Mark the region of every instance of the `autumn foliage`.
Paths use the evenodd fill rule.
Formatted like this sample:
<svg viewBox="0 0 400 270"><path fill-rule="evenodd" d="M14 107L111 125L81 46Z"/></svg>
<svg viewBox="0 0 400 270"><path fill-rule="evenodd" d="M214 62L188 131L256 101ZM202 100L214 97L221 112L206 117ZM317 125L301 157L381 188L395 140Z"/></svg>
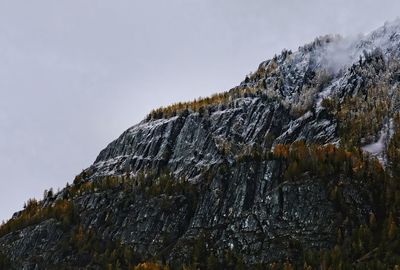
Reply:
<svg viewBox="0 0 400 270"><path fill-rule="evenodd" d="M147 120L152 120L164 118L169 118L180 114L185 112L202 112L210 106L214 105L225 106L229 103L236 98L256 93L257 89L249 87L236 87L229 91L216 94L209 97L195 99L195 100L187 102L182 102L176 103L166 107L162 107L154 110L147 116Z"/></svg>
<svg viewBox="0 0 400 270"><path fill-rule="evenodd" d="M134 267L133 270L167 270L171 269L169 267L160 265L160 264L148 262L143 262L145 263L141 263Z"/></svg>
<svg viewBox="0 0 400 270"><path fill-rule="evenodd" d="M10 219L7 223L3 223L0 227L0 237L10 232L24 228L28 226L37 224L47 219L54 218L62 222L66 226L70 224L73 221L75 213L74 212L74 208L72 202L65 200L57 200L53 205L44 207L35 199L29 199L24 209L14 218Z"/></svg>

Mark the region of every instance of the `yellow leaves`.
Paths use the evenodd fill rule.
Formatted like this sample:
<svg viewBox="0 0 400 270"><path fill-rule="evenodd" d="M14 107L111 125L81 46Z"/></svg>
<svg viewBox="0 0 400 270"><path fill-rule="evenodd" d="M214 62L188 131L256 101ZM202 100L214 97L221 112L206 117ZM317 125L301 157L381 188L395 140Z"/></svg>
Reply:
<svg viewBox="0 0 400 270"><path fill-rule="evenodd" d="M93 183L92 181L88 181L84 183L80 186L81 193L83 193L85 191L91 190L93 187Z"/></svg>
<svg viewBox="0 0 400 270"><path fill-rule="evenodd" d="M169 267L160 265L160 264L149 262L145 262L140 264L139 264L132 269L135 270L169 270Z"/></svg>
<svg viewBox="0 0 400 270"><path fill-rule="evenodd" d="M52 206L48 206L46 207L40 206L38 202L34 199L30 199L27 204L25 209L15 218L11 219L6 223L0 226L0 236L4 235L10 232L21 229L28 226L36 224L44 220L51 218L56 218L60 220L64 220L64 217L68 216L72 206L72 203L66 200L59 200Z"/></svg>
<svg viewBox="0 0 400 270"><path fill-rule="evenodd" d="M282 159L285 165L284 180L299 180L306 172L324 178L329 176L340 175L348 177L353 177L369 183L373 180L382 179L385 173L385 171L377 159L371 159L364 155L360 149L353 148L352 152L347 151L342 148L337 148L334 144L323 145L325 146L314 144L307 145L302 141L297 141L290 145L277 144L273 150L273 157L276 159Z"/></svg>
<svg viewBox="0 0 400 270"><path fill-rule="evenodd" d="M275 61L274 59L270 61L266 68L266 72L267 74L271 74L275 72L277 70L278 66L277 61L276 63L276 59Z"/></svg>
<svg viewBox="0 0 400 270"><path fill-rule="evenodd" d="M58 200L55 205L55 208L57 212L64 212L68 211L68 210L70 207L70 202L66 200Z"/></svg>
<svg viewBox="0 0 400 270"><path fill-rule="evenodd" d="M25 207L24 207L26 212L35 212L38 206L38 203L36 199L29 199L27 202Z"/></svg>
<svg viewBox="0 0 400 270"><path fill-rule="evenodd" d="M250 87L242 88L238 87L229 91L213 95L209 97L196 99L192 101L188 102L182 102L176 103L166 107L162 107L151 111L147 118L148 119L154 119L169 118L174 116L186 110L195 112L199 112L207 107L211 105L217 105L226 104L230 103L233 99L235 97L243 96L247 94L256 93L257 89Z"/></svg>
<svg viewBox="0 0 400 270"><path fill-rule="evenodd" d="M171 117L185 110L190 110L198 112L200 109L213 104L220 104L226 102L228 99L228 93L226 92L220 94L216 94L210 97L204 98L200 98L190 102L182 102L176 103L166 107L162 107L154 110L149 114L148 118L152 119L167 118Z"/></svg>
<svg viewBox="0 0 400 270"><path fill-rule="evenodd" d="M339 132L341 139L341 144L347 147L356 146L360 146L362 142L362 138L372 137L378 134L384 124L385 119L388 115L391 101L388 93L389 87L383 82L379 84L360 91L354 96L348 97L341 103L336 116L338 122Z"/></svg>

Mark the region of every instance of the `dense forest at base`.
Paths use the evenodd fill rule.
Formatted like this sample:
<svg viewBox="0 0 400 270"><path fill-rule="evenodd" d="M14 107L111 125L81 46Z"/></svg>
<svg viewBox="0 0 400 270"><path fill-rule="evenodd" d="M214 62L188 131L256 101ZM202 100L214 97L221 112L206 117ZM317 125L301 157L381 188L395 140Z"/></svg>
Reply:
<svg viewBox="0 0 400 270"><path fill-rule="evenodd" d="M183 194L190 199L194 211L197 203L200 186L193 185L184 179L175 179L173 175L166 171L159 175L139 173L135 178L110 176L86 182L83 175L78 176L72 185L67 185L62 199L56 199L52 191L46 191L44 199L55 200L52 204L44 207L37 200L29 200L23 211L0 227L0 237L5 235L42 222L49 219L57 219L65 234L58 245L64 255L73 254L77 260L70 265L49 265L48 269L68 269L73 266L98 269L308 269L398 269L400 264L400 235L397 218L400 212L400 185L399 152L389 150L388 161L389 167L385 170L377 159L369 157L356 148L350 149L338 148L332 145L323 146L306 144L300 141L289 145L275 145L273 152L268 151L262 152L259 147L255 147L236 157L238 163L259 160L278 160L283 168L282 181L300 181L311 178L324 184L330 199L336 206L338 217L342 222L342 226L338 227L336 243L330 250L304 250L298 242L292 242L293 247L301 254L296 261L283 261L247 266L238 252L226 250L223 257L216 257L208 246L213 246L205 231L193 244L193 254L186 263L177 265L173 262L165 262L162 257L143 258L128 245L116 241L99 238L94 230L83 230L73 199L85 193L109 191L122 192L126 195L121 199L121 203L129 203L131 196L141 196L152 197L164 194ZM347 179L362 186L373 193L374 212L371 212L365 224L355 224L343 198L343 185ZM0 253L0 269L12 269L12 263L4 254ZM390 143L391 148L400 145L400 133L396 132ZM226 170L222 164L218 170ZM164 202L168 208L168 199Z"/></svg>

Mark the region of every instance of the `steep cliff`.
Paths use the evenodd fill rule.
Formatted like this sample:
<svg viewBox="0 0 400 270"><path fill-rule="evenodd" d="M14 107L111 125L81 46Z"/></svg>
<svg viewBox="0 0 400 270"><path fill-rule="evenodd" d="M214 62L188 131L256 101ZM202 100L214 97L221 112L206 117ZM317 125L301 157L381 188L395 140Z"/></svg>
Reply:
<svg viewBox="0 0 400 270"><path fill-rule="evenodd" d="M177 104L151 112L145 120L127 130L100 153L93 165L76 177L73 183L56 194L49 194L41 202L30 201L26 207L0 228L0 247L7 267L19 269L112 269L129 269L144 261L154 261L178 269L184 266L205 269L235 269L258 266L266 268L293 267L308 269L389 268L400 265L398 225L400 221L399 148L400 21L389 23L364 37L350 40L335 36L322 37L294 52L284 51L278 56L264 62L238 86L229 91L206 99Z"/></svg>

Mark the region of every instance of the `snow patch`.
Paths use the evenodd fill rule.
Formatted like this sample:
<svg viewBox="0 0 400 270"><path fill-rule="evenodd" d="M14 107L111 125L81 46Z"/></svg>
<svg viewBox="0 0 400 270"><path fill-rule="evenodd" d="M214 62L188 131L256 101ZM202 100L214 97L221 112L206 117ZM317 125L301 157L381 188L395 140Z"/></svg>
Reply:
<svg viewBox="0 0 400 270"><path fill-rule="evenodd" d="M394 132L394 126L393 119L391 119L385 123L381 131L380 130L380 135L379 140L375 142L364 146L361 149L366 152L370 154L372 156L377 158L384 167L387 163L386 154L386 150L392 136L393 136Z"/></svg>

